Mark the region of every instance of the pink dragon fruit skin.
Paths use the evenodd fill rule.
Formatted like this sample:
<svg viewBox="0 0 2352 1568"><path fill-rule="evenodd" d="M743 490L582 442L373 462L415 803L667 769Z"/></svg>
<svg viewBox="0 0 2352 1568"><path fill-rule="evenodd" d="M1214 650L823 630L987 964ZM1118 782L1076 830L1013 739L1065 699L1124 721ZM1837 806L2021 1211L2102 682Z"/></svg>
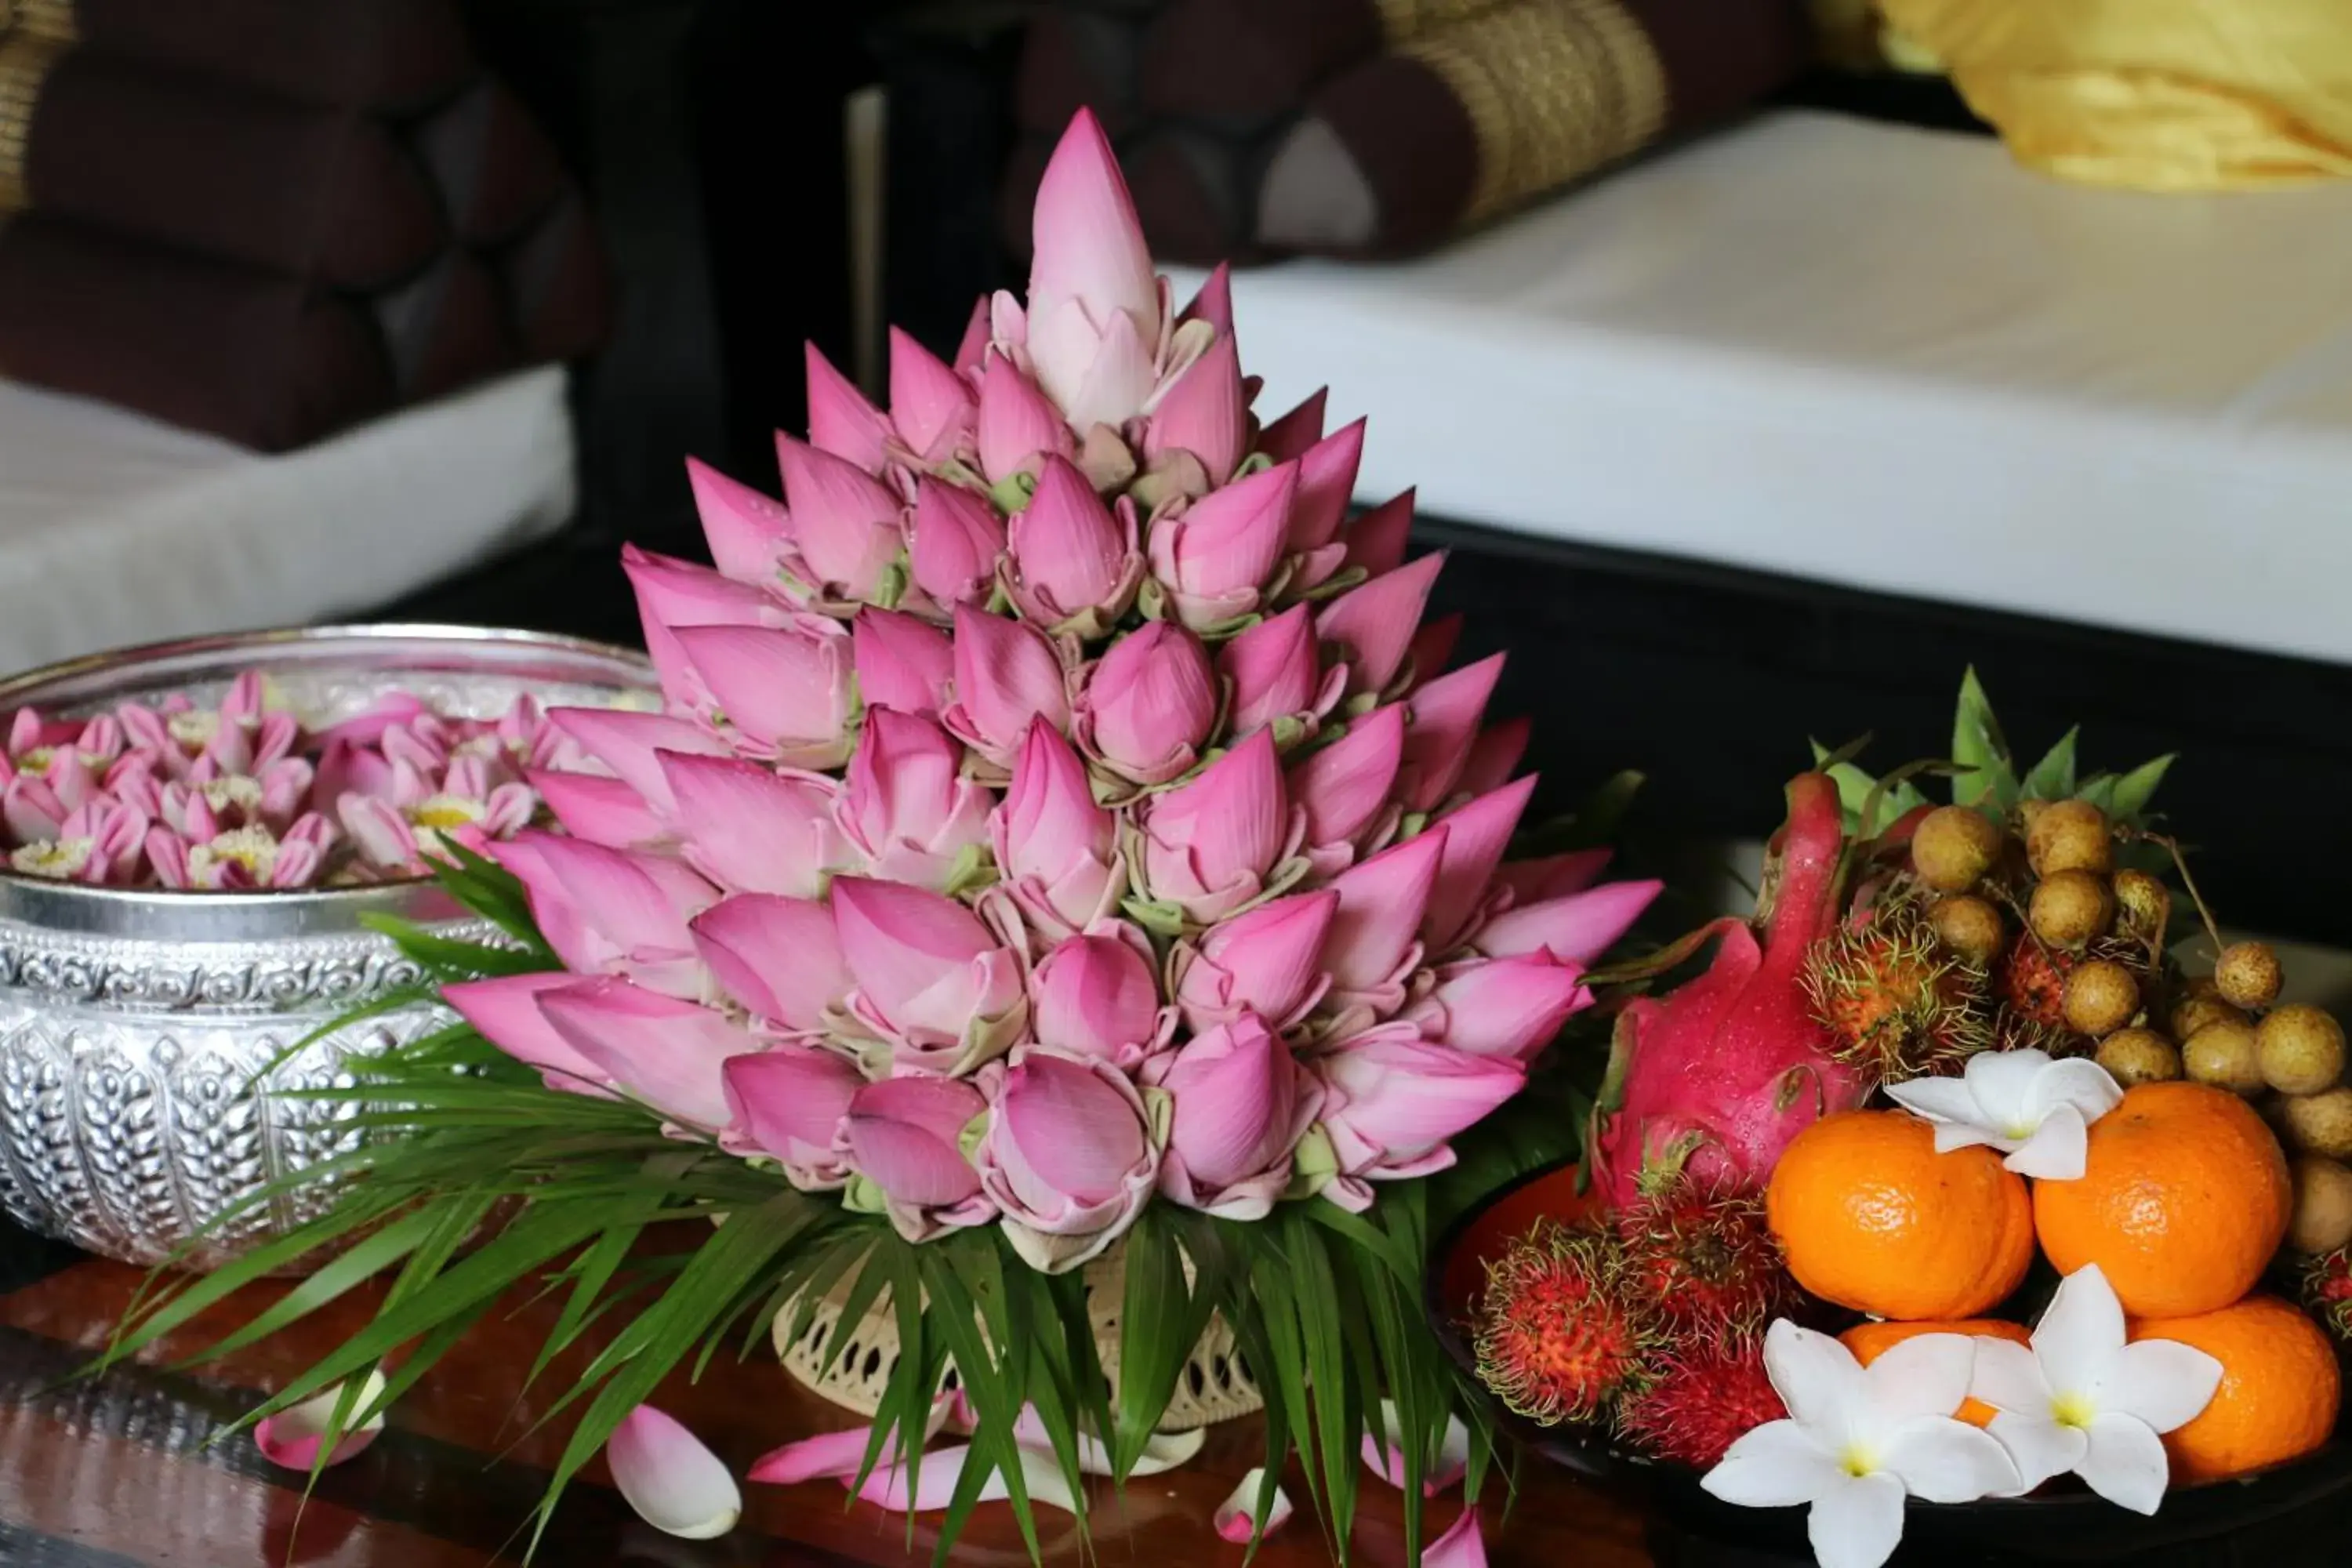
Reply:
<svg viewBox="0 0 2352 1568"><path fill-rule="evenodd" d="M1720 935L1709 970L1665 996L1633 1001L1618 1019L1612 1059L1589 1139L1589 1173L1603 1202L1612 1208L1632 1203L1644 1182L1679 1171L1700 1182L1744 1191L1759 1190L1789 1141L1823 1115L1860 1106L1873 1085L1860 1070L1832 1057L1826 1034L1812 1018L1800 980L1808 951L1838 920L1843 834L1837 788L1826 775L1806 773L1788 784L1788 820L1774 841L1775 857L1759 905L1762 943L1748 922L1726 919L1701 931L1696 940Z"/></svg>

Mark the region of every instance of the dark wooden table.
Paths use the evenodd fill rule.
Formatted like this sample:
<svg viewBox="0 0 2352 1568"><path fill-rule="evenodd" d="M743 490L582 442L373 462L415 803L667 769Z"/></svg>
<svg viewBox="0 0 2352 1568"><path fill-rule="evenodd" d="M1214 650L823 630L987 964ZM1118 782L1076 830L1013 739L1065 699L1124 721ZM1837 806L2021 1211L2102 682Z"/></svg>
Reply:
<svg viewBox="0 0 2352 1568"><path fill-rule="evenodd" d="M561 1447L562 1426L525 1436L530 1419L563 1387L569 1356L528 1394L519 1387L554 1307L521 1304L487 1321L394 1411L389 1430L362 1456L329 1472L305 1509L299 1476L268 1465L247 1437L208 1441L227 1422L365 1319L373 1294L361 1290L285 1335L191 1373L163 1366L237 1324L278 1287L260 1286L224 1305L142 1364L94 1381L65 1381L104 1340L142 1275L26 1237L0 1222L0 1568L470 1568L520 1561L516 1528L527 1519ZM936 1538L926 1521L908 1521L863 1504L845 1509L838 1483L746 1489L746 1519L728 1539L698 1543L671 1540L639 1522L597 1468L569 1492L535 1560L548 1568L718 1568L927 1563ZM1244 1552L1214 1536L1210 1513L1263 1452L1254 1420L1219 1427L1192 1465L1095 1494L1097 1558L1106 1564L1240 1564ZM1499 1486L1485 1503L1485 1534L1495 1568L1574 1563L1580 1568L1638 1568L1648 1563L1639 1514L1610 1498L1532 1464L1507 1521ZM742 1364L716 1362L698 1385L676 1376L655 1401L691 1426L737 1470L782 1441L855 1421L799 1387L772 1358ZM1368 1475L1354 1538L1355 1562L1381 1568L1405 1561L1399 1494ZM957 1547L956 1562L1013 1566L1028 1561L1005 1504L982 1505ZM1286 1486L1302 1510L1256 1559L1267 1568L1297 1568L1330 1560L1295 1468ZM1066 1515L1039 1512L1049 1563L1086 1561ZM1430 1535L1456 1517L1458 1492L1430 1505Z"/></svg>

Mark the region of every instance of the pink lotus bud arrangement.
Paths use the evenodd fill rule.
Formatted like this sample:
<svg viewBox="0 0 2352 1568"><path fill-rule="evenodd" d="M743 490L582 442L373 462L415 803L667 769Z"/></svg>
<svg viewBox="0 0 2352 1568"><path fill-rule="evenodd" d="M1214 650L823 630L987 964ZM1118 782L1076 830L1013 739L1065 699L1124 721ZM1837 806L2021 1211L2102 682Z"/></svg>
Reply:
<svg viewBox="0 0 2352 1568"><path fill-rule="evenodd" d="M1403 561L1410 498L1347 523L1363 426L1323 433L1319 400L1268 427L1253 416L1221 288L1181 315L1153 272L1100 131L1082 116L1044 181L1029 300L998 297L956 368L895 336L889 408L876 408L812 350L809 440L780 437L781 504L696 464L689 469L717 569L633 552L627 561L665 689L664 713L552 713L578 756L530 780L572 837L512 832L493 852L522 882L547 943L586 984L465 999L482 1032L543 1070L568 1052L593 1082L920 1236L992 1221L1024 1260L1056 1272L1101 1254L1154 1198L1243 1219L1318 1195L1361 1210L1382 1183L1444 1168L1455 1138L1520 1089L1529 1062L1591 997L1581 976L1657 890L1504 866L1535 781L1511 779L1524 728L1486 722L1503 660L1442 668L1450 638L1420 632L1439 558ZM404 743L392 781L341 821L373 863L430 854L425 803L453 791L457 764ZM502 829L520 805L491 788L478 820Z"/></svg>
<svg viewBox="0 0 2352 1568"><path fill-rule="evenodd" d="M332 858L385 876L479 845L503 877L462 856L443 880L522 949L409 943L468 1026L370 1059L378 1137L368 1152L419 1205L390 1235L461 1236L509 1202L520 1217L457 1265L506 1288L553 1270L572 1335L620 1304L660 1321L587 1374L637 1384L769 1317L795 1346L826 1331L885 1391L872 1432L825 1434L753 1464L755 1482L835 1477L885 1507L1077 1501L1083 1470L1126 1477L1181 1460L1200 1440L1156 1434L1205 1324L1223 1320L1296 1441L1316 1431L1333 1539L1347 1539L1350 1488L1330 1468L1362 1437L1377 1471L1417 1490L1464 1476L1474 1419L1422 1318L1416 1273L1452 1194L1437 1182L1594 994L1588 978L1660 889L1602 879L1592 856L1506 858L1534 796L1523 725L1492 715L1502 659L1451 666L1459 620L1423 624L1443 558L1408 558L1411 493L1349 521L1365 426L1326 431L1322 394L1271 420L1254 411L1222 270L1181 310L1152 266L1108 140L1081 112L1043 175L1028 293L982 300L951 360L893 333L885 407L810 350L808 438L778 437L781 501L693 461L687 468L714 565L625 553L662 696L659 711L553 710L529 747L492 749L413 713L340 734L316 757L248 708L71 736L30 721L12 742L10 825L53 874L101 878L161 837L204 831L173 874L271 882ZM585 1401L562 1475L609 1439L614 1476L646 1519L681 1536L723 1531L741 1500L719 1461L610 1382ZM1475 1152L1520 1169L1572 1137L1566 1111L1533 1096ZM464 1326L430 1285L388 1305L428 1357ZM1289 1505L1262 1475L1223 1510L1234 1540L1277 1527ZM1118 1342L1084 1358L1088 1295L1126 1276ZM951 1419L976 1435L915 1475L906 1455ZM637 1233L666 1220L695 1248L637 1259ZM1475 1512L1427 1560L1475 1555ZM384 1212L351 1201L321 1225L345 1235ZM335 794L306 811L296 759ZM895 1355L860 1325L873 1311L899 1330Z"/></svg>
<svg viewBox="0 0 2352 1568"><path fill-rule="evenodd" d="M12 716L0 762L0 823L8 868L20 874L99 885L215 891L288 889L428 876L454 843L478 854L529 826L543 814L535 771L587 764L590 757L525 694L496 721L443 718L413 696L396 695L356 718L313 731L272 700L261 675L246 672L210 707L176 694L152 705L134 701L88 720L59 721L26 709ZM641 797L597 805L594 792L619 781L566 772L584 826L604 826L614 809L637 810Z"/></svg>

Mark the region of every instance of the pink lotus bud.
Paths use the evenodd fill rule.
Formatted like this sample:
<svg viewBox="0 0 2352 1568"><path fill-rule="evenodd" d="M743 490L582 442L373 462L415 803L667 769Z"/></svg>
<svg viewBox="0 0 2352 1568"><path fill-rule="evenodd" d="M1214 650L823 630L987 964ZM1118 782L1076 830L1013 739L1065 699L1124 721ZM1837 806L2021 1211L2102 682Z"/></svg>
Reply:
<svg viewBox="0 0 2352 1568"><path fill-rule="evenodd" d="M906 1077L868 1083L853 1094L841 1136L856 1172L877 1185L892 1205L908 1211L953 1210L973 1203L981 1194L981 1177L959 1149L964 1129L988 1109L982 1095L968 1082L940 1078ZM978 1223L985 1212L947 1223Z"/></svg>
<svg viewBox="0 0 2352 1568"><path fill-rule="evenodd" d="M538 1008L539 998L550 991L580 984L580 977L561 970L446 984L441 997L492 1045L517 1060L538 1069L546 1087L559 1091L600 1095L610 1086L603 1069L574 1048Z"/></svg>
<svg viewBox="0 0 2352 1568"><path fill-rule="evenodd" d="M1201 464L1212 490L1227 483L1247 451L1247 411L1234 341L1229 332L1221 333L1202 355L1168 388L1146 425L1141 448L1147 463L1186 451Z"/></svg>
<svg viewBox="0 0 2352 1568"><path fill-rule="evenodd" d="M1175 998L1189 1026L1196 1036L1250 1013L1278 1027L1291 1026L1318 1001L1329 985L1320 956L1339 903L1339 894L1328 888L1279 899L1208 929L1196 946L1180 946L1173 965Z"/></svg>
<svg viewBox="0 0 2352 1568"><path fill-rule="evenodd" d="M976 300L959 343L952 365L959 374L969 377L977 376L982 369L991 338L991 297L985 294Z"/></svg>
<svg viewBox="0 0 2352 1568"><path fill-rule="evenodd" d="M940 464L953 456L961 444L974 433L976 401L969 383L904 331L894 326L888 331L890 419L905 447L927 464Z"/></svg>
<svg viewBox="0 0 2352 1568"><path fill-rule="evenodd" d="M1006 1238L1031 1266L1049 1274L1076 1268L1107 1249L1140 1213L1157 1179L1158 1163L1142 1100L1121 1070L1110 1062L1076 1060L1034 1049L1005 1075L984 1137L975 1152L984 1192L1003 1212Z"/></svg>
<svg viewBox="0 0 2352 1568"><path fill-rule="evenodd" d="M1550 1043L1570 1016L1592 1005L1592 994L1581 983L1582 966L1557 964L1540 955L1500 960L1474 960L1440 969L1436 988L1404 1015L1433 1040L1464 1053L1525 1063Z"/></svg>
<svg viewBox="0 0 2352 1568"><path fill-rule="evenodd" d="M1291 510L1288 547L1294 553L1316 550L1338 542L1353 492L1364 441L1365 420L1360 419L1318 441L1299 457L1300 477L1297 499Z"/></svg>
<svg viewBox="0 0 2352 1568"><path fill-rule="evenodd" d="M1116 510L1105 504L1083 474L1065 458L1053 458L1041 469L1035 493L1009 523L1007 586L1024 617L1050 630L1089 610L1097 610L1106 622L1115 620L1129 601L1140 572L1133 504L1123 498Z"/></svg>
<svg viewBox="0 0 2352 1568"><path fill-rule="evenodd" d="M1219 336L1229 337L1234 333L1229 265L1221 261L1214 268L1179 316L1179 322L1196 321L1205 321Z"/></svg>
<svg viewBox="0 0 2352 1568"><path fill-rule="evenodd" d="M865 858L869 876L945 892L960 872L970 868L961 858L985 845L993 797L988 789L960 775L963 750L931 721L882 707L868 712L862 738L849 764L839 815L842 829Z"/></svg>
<svg viewBox="0 0 2352 1568"><path fill-rule="evenodd" d="M394 876L421 876L426 872L419 842L399 808L381 798L347 794L337 804L337 817L365 867ZM200 822L173 822L173 830L192 840L210 839L217 831L207 814ZM171 821L170 791L184 787L177 784L166 788L166 820Z"/></svg>
<svg viewBox="0 0 2352 1568"><path fill-rule="evenodd" d="M1465 615L1458 613L1425 620L1409 645L1407 656L1412 664L1416 683L1425 683L1447 670L1465 624Z"/></svg>
<svg viewBox="0 0 2352 1568"><path fill-rule="evenodd" d="M837 765L848 749L855 702L851 639L836 621L803 615L791 627L699 626L677 628L674 636L724 719L724 730L740 752L790 766L822 769Z"/></svg>
<svg viewBox="0 0 2352 1568"><path fill-rule="evenodd" d="M730 747L701 727L678 718L625 710L558 708L549 710L549 722L577 743L588 757L610 769L645 801L656 816L665 818L674 815L675 805L658 753L664 752L725 757L734 755ZM388 790L359 784L362 793L384 794Z"/></svg>
<svg viewBox="0 0 2352 1568"><path fill-rule="evenodd" d="M955 704L945 716L949 728L991 760L1005 766L1021 744L1033 719L1040 719L1056 730L1066 731L1071 720L1066 669L1053 645L1036 630L1007 617L992 616L959 604L954 616Z"/></svg>
<svg viewBox="0 0 2352 1568"><path fill-rule="evenodd" d="M1507 910L1487 922L1472 939L1475 951L1491 958L1542 953L1559 963L1592 963L1622 937L1662 889L1656 879L1604 883L1582 891Z"/></svg>
<svg viewBox="0 0 2352 1568"><path fill-rule="evenodd" d="M1248 627L1223 646L1218 659L1220 671L1233 685L1227 731L1234 740L1286 718L1319 718L1339 700L1345 682L1345 670L1322 671L1308 606L1301 604Z"/></svg>
<svg viewBox="0 0 2352 1568"><path fill-rule="evenodd" d="M1068 937L1109 915L1125 888L1125 866L1117 852L1116 818L1094 800L1087 771L1075 751L1049 723L1041 721L1032 723L1012 768L1011 780L992 822L995 856L1004 886L1032 926L1049 941Z"/></svg>
<svg viewBox="0 0 2352 1568"><path fill-rule="evenodd" d="M1355 721L1340 739L1315 752L1291 772L1289 783L1291 796L1307 814L1306 843L1318 847L1351 844L1379 818L1397 775L1406 737L1404 706L1392 702Z"/></svg>
<svg viewBox="0 0 2352 1568"><path fill-rule="evenodd" d="M1179 619L1198 630L1225 626L1255 610L1280 561L1298 472L1296 465L1285 464L1255 473L1158 518L1150 531L1150 569Z"/></svg>
<svg viewBox="0 0 2352 1568"><path fill-rule="evenodd" d="M1389 686L1403 664L1407 649L1444 558L1441 552L1422 557L1398 570L1358 586L1329 605L1318 618L1318 635L1323 641L1338 645L1340 658L1349 666L1349 693L1380 693Z"/></svg>
<svg viewBox="0 0 2352 1568"><path fill-rule="evenodd" d="M835 825L836 785L829 778L802 773L784 775L744 760L664 752L658 756L673 806L669 816L685 861L724 890L819 898L834 872L859 865L858 857Z"/></svg>
<svg viewBox="0 0 2352 1568"><path fill-rule="evenodd" d="M1443 676L1416 689L1407 702L1408 728L1396 787L1397 795L1408 812L1433 812L1448 796L1462 771L1507 657L1498 654Z"/></svg>
<svg viewBox="0 0 2352 1568"><path fill-rule="evenodd" d="M1289 842L1290 813L1270 731L1261 730L1212 763L1192 781L1150 799L1140 813L1144 879L1152 900L1173 905L1195 923L1213 923L1258 895Z"/></svg>
<svg viewBox="0 0 2352 1568"><path fill-rule="evenodd" d="M496 847L492 858L522 881L536 925L567 968L580 974L626 974L672 996L699 996L705 975L687 923L719 899L718 890L677 859L619 851L539 830L527 830Z"/></svg>
<svg viewBox="0 0 2352 1568"><path fill-rule="evenodd" d="M953 674L954 651L947 636L928 623L907 614L867 606L852 622L854 665L861 697L868 708L890 708L908 714L935 716L948 706L948 690Z"/></svg>
<svg viewBox="0 0 2352 1568"><path fill-rule="evenodd" d="M690 928L695 946L721 988L757 1018L793 1033L815 1033L826 1028L829 1013L842 1005L853 984L830 906L814 900L744 892L727 899L697 916Z"/></svg>
<svg viewBox="0 0 2352 1568"><path fill-rule="evenodd" d="M760 1043L719 1012L616 978L602 978L543 991L537 998L541 1014L557 1033L618 1089L678 1122L712 1130L726 1125L731 1116L723 1089L723 1067L728 1058L759 1050Z"/></svg>
<svg viewBox="0 0 2352 1568"><path fill-rule="evenodd" d="M1419 962L1423 951L1416 934L1434 888L1447 831L1443 824L1343 872L1329 884L1339 900L1322 954L1336 992L1368 997L1385 997Z"/></svg>
<svg viewBox="0 0 2352 1568"><path fill-rule="evenodd" d="M1517 772L1525 755L1530 733L1530 721L1522 716L1485 727L1472 743L1456 786L1475 795L1488 793L1511 778Z"/></svg>
<svg viewBox="0 0 2352 1568"><path fill-rule="evenodd" d="M1538 780L1530 774L1481 796L1444 818L1445 845L1437 877L1423 922L1422 934L1431 953L1447 953L1465 937L1490 898L1495 874Z"/></svg>
<svg viewBox="0 0 2352 1568"><path fill-rule="evenodd" d="M779 564L791 542L791 519L781 503L722 474L690 457L686 463L698 517L715 564L723 574L745 584L764 585L777 583Z"/></svg>
<svg viewBox="0 0 2352 1568"><path fill-rule="evenodd" d="M64 817L55 837L24 841L7 853L6 868L22 874L94 886L126 885L139 881L154 819L147 811L131 802L100 798L87 803ZM166 885L185 886L184 848L174 840L183 868L178 881L166 880Z"/></svg>
<svg viewBox="0 0 2352 1568"><path fill-rule="evenodd" d="M1219 695L1205 651L1191 633L1164 622L1153 622L1119 638L1092 668L1075 708L1076 734L1110 770L1139 784L1157 784L1177 777L1192 766L1217 718Z"/></svg>
<svg viewBox="0 0 2352 1568"><path fill-rule="evenodd" d="M1167 307L1130 198L1107 137L1090 112L1081 110L1059 142L1040 184L1033 217L1034 252L1026 310L1026 346L1040 384L1081 431L1096 422L1116 426L1142 410L1152 386Z"/></svg>
<svg viewBox="0 0 2352 1568"><path fill-rule="evenodd" d="M1596 848L1569 852L1547 858L1507 863L1499 868L1495 880L1511 893L1514 904L1526 905L1559 898L1592 887L1614 858L1609 849Z"/></svg>
<svg viewBox="0 0 2352 1568"><path fill-rule="evenodd" d="M767 593L706 568L639 550L633 544L624 544L620 556L635 592L643 634L671 709L701 714L711 709L713 700L676 639L675 627L715 625L767 626L782 625L788 611Z"/></svg>
<svg viewBox="0 0 2352 1568"><path fill-rule="evenodd" d="M1323 437L1328 387L1317 389L1299 404L1265 426L1259 435L1255 447L1277 463L1300 458Z"/></svg>
<svg viewBox="0 0 2352 1568"><path fill-rule="evenodd" d="M982 370L976 419L976 447L984 477L997 484L1017 473L1035 473L1047 457L1070 457L1076 449L1076 440L1061 410L1008 359L992 356Z"/></svg>
<svg viewBox="0 0 2352 1568"><path fill-rule="evenodd" d="M1412 1026L1386 1026L1317 1058L1313 1066L1327 1092L1320 1116L1344 1175L1360 1180L1403 1179L1444 1170L1454 1162L1447 1142L1516 1095L1526 1081L1520 1065L1507 1058L1477 1056L1414 1037Z"/></svg>
<svg viewBox="0 0 2352 1568"><path fill-rule="evenodd" d="M792 512L796 558L811 588L831 598L862 600L873 597L903 547L899 497L856 463L778 433L776 442L787 500Z"/></svg>
<svg viewBox="0 0 2352 1568"><path fill-rule="evenodd" d="M984 1036L993 1042L999 1021L1026 1017L1021 962L966 907L940 894L902 883L842 877L833 883L832 900L844 955L858 984L851 1007L879 1032L908 1047L898 1054L901 1064L921 1066L940 1060L950 1066L969 1045Z"/></svg>
<svg viewBox="0 0 2352 1568"><path fill-rule="evenodd" d="M0 791L0 820L4 820L10 837L20 842L56 840L70 810L46 777L20 773Z"/></svg>
<svg viewBox="0 0 2352 1568"><path fill-rule="evenodd" d="M1130 1069L1166 1040L1168 1031L1148 946L1137 932L1132 942L1109 934L1081 935L1064 942L1045 957L1030 976L1031 1026L1036 1043L1045 1048L1081 1058L1099 1058Z"/></svg>
<svg viewBox="0 0 2352 1568"><path fill-rule="evenodd" d="M1414 510L1416 489L1410 489L1356 517L1344 527L1345 567L1362 569L1375 578L1395 570L1403 563Z"/></svg>
<svg viewBox="0 0 2352 1568"><path fill-rule="evenodd" d="M813 1047L784 1043L755 1055L740 1055L728 1059L722 1070L722 1090L730 1113L723 1142L737 1152L762 1152L781 1162L797 1184L812 1190L829 1190L845 1183L850 1167L835 1146L855 1097L866 1083L855 1066L836 1054Z"/></svg>
<svg viewBox="0 0 2352 1568"><path fill-rule="evenodd" d="M1289 1180L1292 1152L1320 1109L1321 1087L1262 1019L1246 1012L1196 1037L1174 1052L1154 1060L1147 1070L1151 1081L1172 1097L1169 1134L1159 1178L1160 1194L1178 1204L1237 1220L1263 1219Z"/></svg>
<svg viewBox="0 0 2352 1568"><path fill-rule="evenodd" d="M885 442L891 430L890 423L811 342L804 343L809 442L817 448L843 458L870 475L880 475L887 460Z"/></svg>
<svg viewBox="0 0 2352 1568"><path fill-rule="evenodd" d="M929 476L919 481L909 551L909 568L915 585L940 605L985 603L994 586L998 565L1005 546L1004 524L993 507L983 498L943 479Z"/></svg>

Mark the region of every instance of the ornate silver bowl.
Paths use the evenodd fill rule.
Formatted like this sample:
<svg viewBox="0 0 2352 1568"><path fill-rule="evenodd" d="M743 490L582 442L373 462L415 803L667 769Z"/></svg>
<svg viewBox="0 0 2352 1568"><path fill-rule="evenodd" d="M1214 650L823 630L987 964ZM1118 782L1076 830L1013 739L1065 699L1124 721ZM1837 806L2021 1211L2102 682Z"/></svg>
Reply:
<svg viewBox="0 0 2352 1568"><path fill-rule="evenodd" d="M0 864L0 1206L20 1225L119 1260L161 1261L257 1187L348 1148L332 1101L278 1098L278 1089L349 1086L348 1058L437 1027L450 1016L436 1004L404 1005L317 1039L272 1068L275 1058L344 1013L418 983L420 973L360 917L391 913L457 936L487 932L427 881L286 892L219 893L90 888L16 875ZM646 690L652 674L642 656L612 647L525 633L425 625L295 629L181 641L74 660L0 682L0 715L26 705L70 716L181 691L204 701L247 668L266 670L278 696L313 726L348 718L393 691L411 691L445 714L493 719L527 689L549 705L607 705ZM243 1214L209 1234L191 1261L205 1268L310 1216L318 1205L298 1193Z"/></svg>

